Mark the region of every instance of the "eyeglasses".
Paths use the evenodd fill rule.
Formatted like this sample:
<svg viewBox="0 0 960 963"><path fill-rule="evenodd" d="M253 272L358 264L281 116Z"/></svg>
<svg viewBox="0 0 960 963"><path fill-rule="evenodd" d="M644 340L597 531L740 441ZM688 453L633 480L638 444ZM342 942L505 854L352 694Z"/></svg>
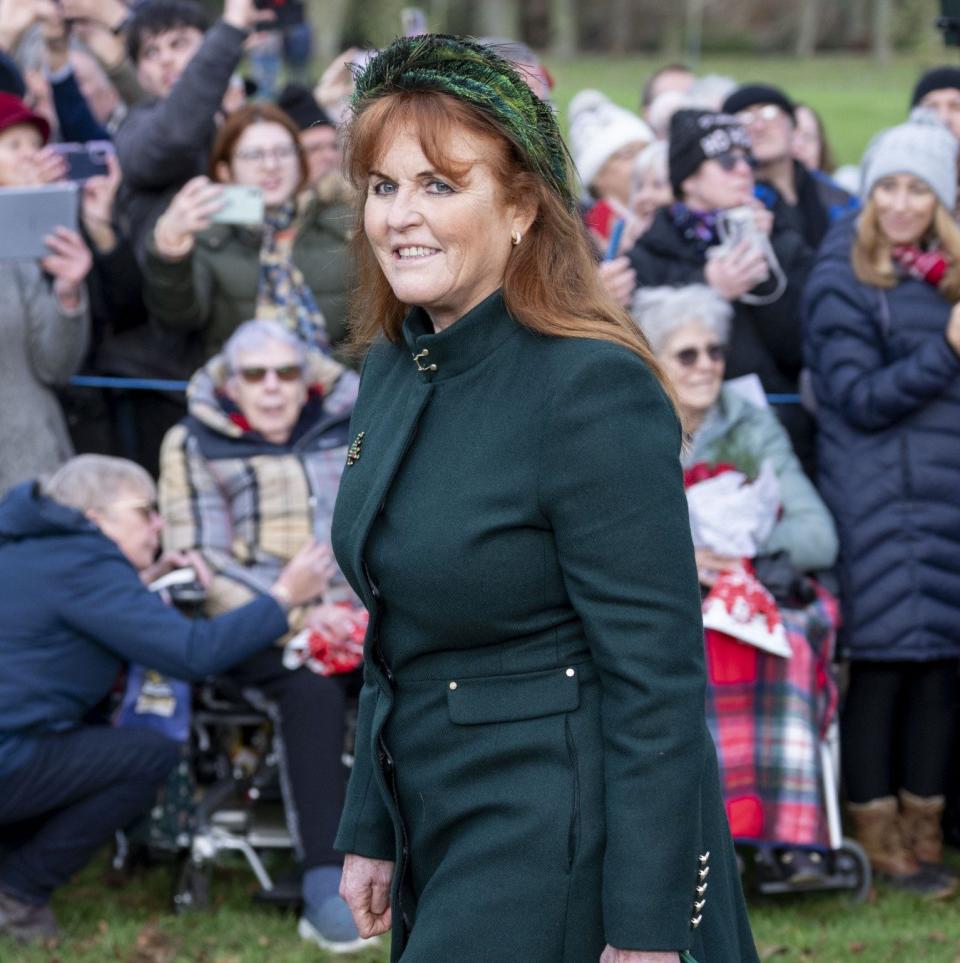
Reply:
<svg viewBox="0 0 960 963"><path fill-rule="evenodd" d="M280 366L267 366L245 367L238 369L238 373L243 380L250 384L262 383L268 375L272 371L281 382L292 382L298 380L302 375L302 366L298 364L289 364Z"/></svg>
<svg viewBox="0 0 960 963"><path fill-rule="evenodd" d="M693 367L699 360L701 353L705 355L711 363L717 364L725 360L726 346L719 344L711 344L703 348L691 347L680 350L674 354L675 360L684 367Z"/></svg>
<svg viewBox="0 0 960 963"><path fill-rule="evenodd" d="M711 158L718 163L725 172L732 172L736 167L739 162L743 162L752 169L755 165L755 161L752 155L738 151L727 151Z"/></svg>
<svg viewBox="0 0 960 963"><path fill-rule="evenodd" d="M122 499L111 503L110 507L117 508L131 508L137 511L146 522L160 516L160 512L158 504L156 500L144 499Z"/></svg>
<svg viewBox="0 0 960 963"><path fill-rule="evenodd" d="M759 120L766 122L772 122L785 113L779 106L772 104L767 104L750 110L745 110L740 112L735 115L738 121L745 126L749 126Z"/></svg>
<svg viewBox="0 0 960 963"><path fill-rule="evenodd" d="M287 160L298 155L300 148L297 144L291 143L283 145L278 145L270 149L256 148L238 149L233 156L234 160L248 163L263 164L269 159L275 161Z"/></svg>

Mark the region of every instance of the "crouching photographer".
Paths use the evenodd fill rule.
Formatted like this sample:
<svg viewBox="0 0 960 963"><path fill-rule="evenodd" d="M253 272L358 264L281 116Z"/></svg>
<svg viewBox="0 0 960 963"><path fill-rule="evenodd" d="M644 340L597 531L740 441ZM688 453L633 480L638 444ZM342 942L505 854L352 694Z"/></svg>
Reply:
<svg viewBox="0 0 960 963"><path fill-rule="evenodd" d="M178 745L151 730L86 724L87 715L109 692L123 662L139 662L180 678L199 678L224 671L270 645L288 631L287 610L322 596L332 571L329 550L309 543L284 567L270 588L239 608L210 620L190 620L149 591L145 583L186 560L180 556L156 560L162 523L157 512L155 487L147 472L130 461L85 454L69 461L45 483L25 482L11 490L0 504L0 751L0 825L29 824L28 830L17 832L18 846L0 861L0 933L25 941L56 935L56 922L47 904L53 892L85 864L101 846L148 807L178 757Z"/></svg>

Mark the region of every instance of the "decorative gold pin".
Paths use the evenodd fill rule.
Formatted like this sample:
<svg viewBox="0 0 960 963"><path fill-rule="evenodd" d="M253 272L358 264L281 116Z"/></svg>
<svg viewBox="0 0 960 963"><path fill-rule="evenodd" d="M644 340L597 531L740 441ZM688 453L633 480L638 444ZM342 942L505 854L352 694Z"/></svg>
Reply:
<svg viewBox="0 0 960 963"><path fill-rule="evenodd" d="M365 435L365 431L360 431L348 449L346 459L346 466L351 466L359 460L361 453L362 446Z"/></svg>

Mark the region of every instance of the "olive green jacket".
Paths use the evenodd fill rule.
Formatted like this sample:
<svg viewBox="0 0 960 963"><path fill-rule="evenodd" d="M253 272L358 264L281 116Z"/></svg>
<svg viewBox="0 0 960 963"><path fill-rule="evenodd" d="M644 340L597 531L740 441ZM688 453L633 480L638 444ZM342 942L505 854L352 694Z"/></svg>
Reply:
<svg viewBox="0 0 960 963"><path fill-rule="evenodd" d="M158 255L151 235L146 250L144 268L144 296L151 318L161 325L176 330L198 332L203 342L203 359L214 356L239 324L254 317L258 291L261 233L258 229L218 224L197 235L191 255L173 262ZM347 233L350 216L344 207L329 207L313 200L305 211L303 223L294 243L293 256L324 315L330 344L335 347L346 338L346 296L348 285Z"/></svg>
<svg viewBox="0 0 960 963"><path fill-rule="evenodd" d="M699 963L756 962L719 786L715 751L705 724L703 646L699 593L679 460L680 428L664 394L640 357L608 341L538 337L509 318L498 292L439 334L419 308L405 322L404 344L375 344L366 361L333 527L333 545L343 572L371 611L354 768L337 842L339 850L396 861L393 891L393 958L408 963L596 963L605 944L641 950L688 950Z"/></svg>

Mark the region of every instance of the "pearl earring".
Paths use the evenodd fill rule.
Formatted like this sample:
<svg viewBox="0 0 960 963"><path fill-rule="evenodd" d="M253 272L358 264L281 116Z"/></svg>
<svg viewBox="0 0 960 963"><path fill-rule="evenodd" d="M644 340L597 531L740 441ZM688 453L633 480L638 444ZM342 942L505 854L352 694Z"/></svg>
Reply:
<svg viewBox="0 0 960 963"><path fill-rule="evenodd" d="M521 242L522 238L522 234L517 230L511 231L511 242L513 246L518 246Z"/></svg>

